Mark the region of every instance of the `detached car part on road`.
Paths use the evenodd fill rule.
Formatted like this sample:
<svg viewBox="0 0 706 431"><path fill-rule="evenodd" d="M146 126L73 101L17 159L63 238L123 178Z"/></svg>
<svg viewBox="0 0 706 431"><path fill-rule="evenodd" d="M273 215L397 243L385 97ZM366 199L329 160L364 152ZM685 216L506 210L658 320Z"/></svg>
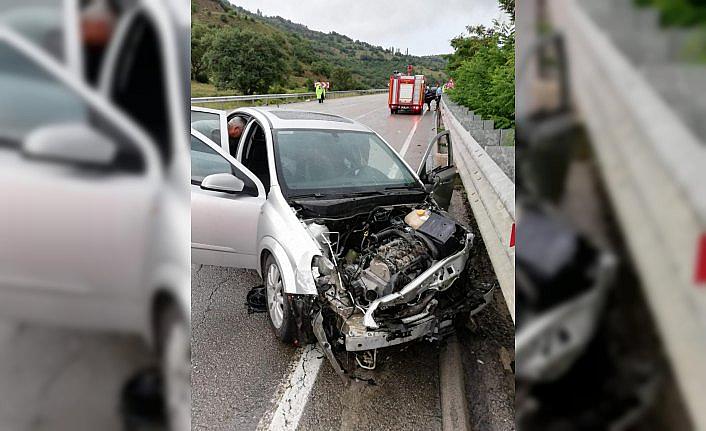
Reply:
<svg viewBox="0 0 706 431"><path fill-rule="evenodd" d="M448 131L437 135L430 145L416 174L381 137L365 126L336 115L279 109L241 108L228 115L220 111L192 108L192 250L193 262L256 269L264 279L271 325L280 340L299 345L318 340L338 374L350 374L350 367L344 365L351 351L356 364L369 370L375 367L376 349L419 339L437 339L450 330L454 316L478 310L490 301L492 292L485 288L472 288L465 271L473 242L473 234L446 214L456 174ZM227 119L239 115L247 124L238 142L231 142L225 130ZM431 151L441 139L448 147L447 161L433 170ZM206 136L219 138L218 145Z"/></svg>

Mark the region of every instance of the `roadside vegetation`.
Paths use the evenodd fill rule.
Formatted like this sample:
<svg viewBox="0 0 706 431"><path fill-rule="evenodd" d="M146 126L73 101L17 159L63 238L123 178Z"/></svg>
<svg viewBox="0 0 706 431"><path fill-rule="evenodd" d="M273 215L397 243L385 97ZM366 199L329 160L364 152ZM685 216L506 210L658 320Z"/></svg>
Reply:
<svg viewBox="0 0 706 431"><path fill-rule="evenodd" d="M192 90L201 95L209 95L200 92L213 87L218 92L247 94L258 93L285 93L313 91L315 81L330 81L333 90L384 88L387 84L390 74L395 70L405 70L408 64L414 65L416 73L425 74L429 80L443 82L446 78L446 60L440 56L420 56L406 55L406 47L380 47L333 32L329 33L318 32L280 17L267 17L257 12L253 13L231 4L226 0L192 0L191 49L191 68ZM251 55L252 51L260 53L264 52L261 58Z"/></svg>
<svg viewBox="0 0 706 431"><path fill-rule="evenodd" d="M706 63L706 2L703 0L634 0L638 6L656 8L660 14L660 23L666 27L673 27L688 28L690 32L684 43L680 49L680 53L684 60L691 62Z"/></svg>
<svg viewBox="0 0 706 431"><path fill-rule="evenodd" d="M453 101L467 107L484 118L494 120L496 128L513 128L515 119L515 42L514 15L514 0L501 2L501 8L513 17L510 23L495 22L493 27L477 26L467 26L467 33L455 38L450 42L455 52L447 57L448 62L447 71L454 80L455 88L447 91Z"/></svg>
<svg viewBox="0 0 706 431"><path fill-rule="evenodd" d="M706 3L702 0L635 0L638 5L656 7L660 12L662 24L670 26L687 26L706 25Z"/></svg>

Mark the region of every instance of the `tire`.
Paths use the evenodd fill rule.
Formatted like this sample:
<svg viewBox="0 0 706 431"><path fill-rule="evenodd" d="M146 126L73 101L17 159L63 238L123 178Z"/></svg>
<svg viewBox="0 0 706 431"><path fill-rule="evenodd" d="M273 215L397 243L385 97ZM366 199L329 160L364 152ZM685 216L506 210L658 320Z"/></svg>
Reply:
<svg viewBox="0 0 706 431"><path fill-rule="evenodd" d="M284 293L284 288L280 270L274 258L271 255L266 259L263 271L263 277L265 286L268 314L271 326L276 336L284 343L291 344L296 340L296 323L294 319L291 303L288 295Z"/></svg>
<svg viewBox="0 0 706 431"><path fill-rule="evenodd" d="M165 414L168 424L168 429L175 431L189 431L191 427L191 366L190 333L188 322L182 318L175 306L169 306L162 314L159 321L158 340L160 359L160 368L164 385L164 396Z"/></svg>
<svg viewBox="0 0 706 431"><path fill-rule="evenodd" d="M390 111L391 115L394 115L395 113L395 109L391 108L390 107Z"/></svg>

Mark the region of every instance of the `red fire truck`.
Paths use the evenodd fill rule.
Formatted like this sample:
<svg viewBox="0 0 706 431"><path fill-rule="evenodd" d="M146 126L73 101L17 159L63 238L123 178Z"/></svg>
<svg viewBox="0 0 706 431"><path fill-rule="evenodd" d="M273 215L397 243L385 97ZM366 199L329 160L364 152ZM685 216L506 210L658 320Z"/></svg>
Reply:
<svg viewBox="0 0 706 431"><path fill-rule="evenodd" d="M417 114L423 113L424 99L424 94L426 87L425 79L424 75L412 75L412 66L408 66L407 71L407 76L400 73L395 73L390 76L388 103L391 115L404 110Z"/></svg>

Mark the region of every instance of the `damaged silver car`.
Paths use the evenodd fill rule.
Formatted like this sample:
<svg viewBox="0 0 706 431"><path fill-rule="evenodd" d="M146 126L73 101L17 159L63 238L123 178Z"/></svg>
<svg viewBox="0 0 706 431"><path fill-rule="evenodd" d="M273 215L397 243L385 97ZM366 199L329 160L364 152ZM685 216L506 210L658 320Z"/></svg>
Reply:
<svg viewBox="0 0 706 431"><path fill-rule="evenodd" d="M276 335L281 341L298 345L318 341L338 374L351 376L356 365L368 369L375 368L377 349L419 339L437 339L451 330L454 317L478 311L491 300L491 288L477 286L468 279L467 265L475 236L447 214L456 175L449 132L440 133L431 142L416 173L378 134L361 124L336 115L271 108L241 108L227 115L219 111L192 107L192 262L256 269L264 279L270 321ZM240 138L233 142L225 129L228 120L238 115L246 125ZM435 157L431 152L438 145L448 149L446 157ZM445 160L436 169L431 165L436 158ZM218 137L218 144L207 137Z"/></svg>

